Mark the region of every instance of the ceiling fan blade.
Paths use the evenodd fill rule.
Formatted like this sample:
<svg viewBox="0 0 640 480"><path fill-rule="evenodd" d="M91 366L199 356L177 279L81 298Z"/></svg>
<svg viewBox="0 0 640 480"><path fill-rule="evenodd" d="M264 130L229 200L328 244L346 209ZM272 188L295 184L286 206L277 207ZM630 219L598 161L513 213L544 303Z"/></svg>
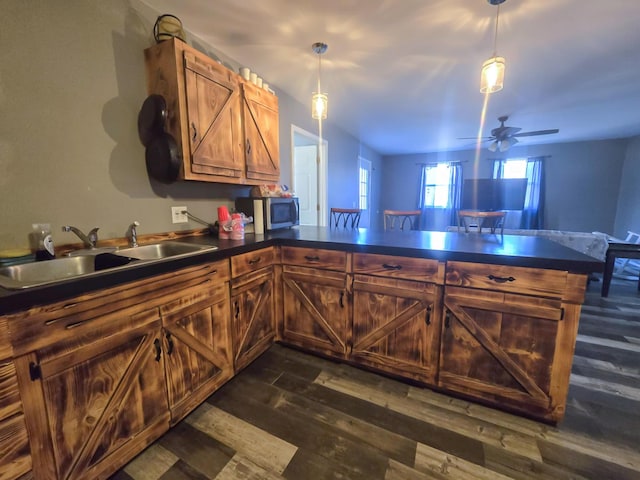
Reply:
<svg viewBox="0 0 640 480"><path fill-rule="evenodd" d="M458 140L476 140L479 138L477 137L457 137ZM488 137L480 137L481 142L482 141L485 141L493 139L495 137L486 136Z"/></svg>
<svg viewBox="0 0 640 480"><path fill-rule="evenodd" d="M501 136L505 137L512 136L520 131L522 129L519 127L512 127L508 126L503 128L501 132Z"/></svg>
<svg viewBox="0 0 640 480"><path fill-rule="evenodd" d="M543 130L527 132L519 133L511 136L519 137L530 136L553 134L560 132L559 131L559 129L549 129L547 130Z"/></svg>

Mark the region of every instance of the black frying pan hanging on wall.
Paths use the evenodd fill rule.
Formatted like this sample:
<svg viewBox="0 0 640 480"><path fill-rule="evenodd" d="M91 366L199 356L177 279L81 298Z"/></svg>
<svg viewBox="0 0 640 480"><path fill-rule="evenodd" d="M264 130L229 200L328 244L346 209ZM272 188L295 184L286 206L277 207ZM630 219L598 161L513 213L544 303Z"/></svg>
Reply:
<svg viewBox="0 0 640 480"><path fill-rule="evenodd" d="M140 141L145 147L149 145L153 138L164 132L165 122L167 118L167 107L166 102L163 96L156 94L152 94L147 97L143 103L138 116L138 130Z"/></svg>
<svg viewBox="0 0 640 480"><path fill-rule="evenodd" d="M147 171L151 177L163 183L171 183L176 180L179 174L182 163L182 156L177 144L172 135L163 131L154 137L146 147L145 156Z"/></svg>

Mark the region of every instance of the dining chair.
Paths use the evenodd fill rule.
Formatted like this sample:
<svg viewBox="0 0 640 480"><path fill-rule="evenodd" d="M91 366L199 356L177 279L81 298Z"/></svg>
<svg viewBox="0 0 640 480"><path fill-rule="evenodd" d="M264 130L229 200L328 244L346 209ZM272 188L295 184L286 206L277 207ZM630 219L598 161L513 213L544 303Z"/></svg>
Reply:
<svg viewBox="0 0 640 480"><path fill-rule="evenodd" d="M351 228L358 228L361 214L361 209L357 209L335 208L331 208L330 213L330 227L339 228L337 227L347 228L348 225Z"/></svg>
<svg viewBox="0 0 640 480"><path fill-rule="evenodd" d="M410 230L415 230L419 229L419 223L421 212L420 210L411 210L407 211L397 210L384 210L384 231L396 229L396 225L401 230L409 229Z"/></svg>

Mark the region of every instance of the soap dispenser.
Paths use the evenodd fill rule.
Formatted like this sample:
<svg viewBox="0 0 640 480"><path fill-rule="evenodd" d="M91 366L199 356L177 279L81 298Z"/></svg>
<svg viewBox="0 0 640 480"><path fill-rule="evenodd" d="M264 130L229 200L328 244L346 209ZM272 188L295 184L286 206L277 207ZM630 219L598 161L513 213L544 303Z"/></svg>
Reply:
<svg viewBox="0 0 640 480"><path fill-rule="evenodd" d="M31 242L33 250L35 250L35 261L48 260L55 258L54 246L51 231L50 224L32 224Z"/></svg>

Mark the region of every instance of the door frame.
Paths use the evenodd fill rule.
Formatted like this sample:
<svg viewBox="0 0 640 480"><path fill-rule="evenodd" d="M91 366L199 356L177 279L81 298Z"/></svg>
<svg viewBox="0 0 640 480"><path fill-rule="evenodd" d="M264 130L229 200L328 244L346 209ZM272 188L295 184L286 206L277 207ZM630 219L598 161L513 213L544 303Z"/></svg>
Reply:
<svg viewBox="0 0 640 480"><path fill-rule="evenodd" d="M318 155L317 169L318 185L318 201L319 207L318 216L318 226L328 226L328 207L327 188L328 166L328 141L291 123L291 186L295 185L295 158L296 136L303 136L307 142L302 146L314 144L322 147L317 149Z"/></svg>

